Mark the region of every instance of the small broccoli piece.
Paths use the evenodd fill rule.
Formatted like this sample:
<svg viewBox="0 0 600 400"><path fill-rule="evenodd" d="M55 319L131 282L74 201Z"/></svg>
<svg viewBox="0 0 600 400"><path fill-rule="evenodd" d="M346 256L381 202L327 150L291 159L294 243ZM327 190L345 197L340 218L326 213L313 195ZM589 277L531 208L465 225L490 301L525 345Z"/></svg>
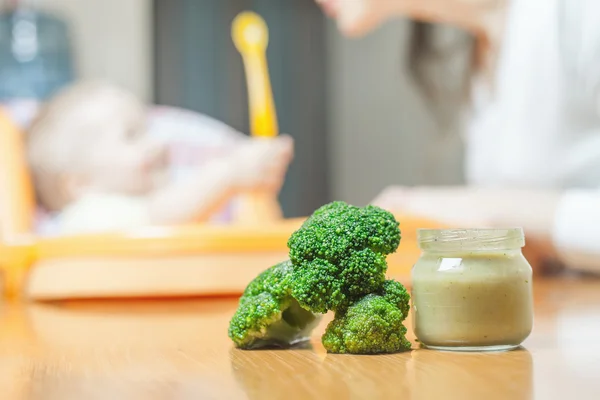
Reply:
<svg viewBox="0 0 600 400"><path fill-rule="evenodd" d="M335 318L330 322L322 339L322 343L328 352L333 353L368 354L391 353L410 350L411 344L405 337L407 330L402 322L406 317L397 305L392 303L384 296L369 294L352 305L345 311L336 313Z"/></svg>
<svg viewBox="0 0 600 400"><path fill-rule="evenodd" d="M410 309L410 295L405 287L400 283L396 281L392 280L386 280L384 284L383 291L379 293L385 299L392 304L399 308L405 318L407 317Z"/></svg>
<svg viewBox="0 0 600 400"><path fill-rule="evenodd" d="M285 261L264 271L249 284L240 299L239 306L230 322L228 334L238 348L253 349L264 347L287 347L305 340L309 337L311 331L318 324L320 317L302 308L291 295L291 276L292 266L289 261Z"/></svg>
<svg viewBox="0 0 600 400"><path fill-rule="evenodd" d="M290 258L293 264L292 281L292 295L302 306L316 313L324 313L330 310L336 311L345 309L354 301L369 293L380 292L384 284L387 267L386 255L395 252L401 240L399 224L391 213L374 206L359 208L343 202L334 202L317 209L290 238L288 242Z"/></svg>

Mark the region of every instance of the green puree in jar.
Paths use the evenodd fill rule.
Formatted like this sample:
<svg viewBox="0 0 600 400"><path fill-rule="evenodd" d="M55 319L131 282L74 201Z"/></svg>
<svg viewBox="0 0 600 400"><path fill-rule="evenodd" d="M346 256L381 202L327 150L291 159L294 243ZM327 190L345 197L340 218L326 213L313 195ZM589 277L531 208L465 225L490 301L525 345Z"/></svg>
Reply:
<svg viewBox="0 0 600 400"><path fill-rule="evenodd" d="M424 345L434 348L447 348L453 350L497 350L514 348L524 341L531 332L533 319L532 272L530 265L523 256L518 241L496 240L493 246L485 246L478 242L478 230L459 243L434 240L427 245L422 244L423 254L413 269L412 282L413 313L415 334Z"/></svg>

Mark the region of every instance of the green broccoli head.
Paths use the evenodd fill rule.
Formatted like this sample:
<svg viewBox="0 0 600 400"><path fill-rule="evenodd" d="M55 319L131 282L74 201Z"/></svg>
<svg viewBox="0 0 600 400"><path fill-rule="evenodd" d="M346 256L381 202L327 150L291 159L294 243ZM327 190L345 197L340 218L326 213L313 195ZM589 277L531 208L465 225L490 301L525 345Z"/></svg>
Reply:
<svg viewBox="0 0 600 400"><path fill-rule="evenodd" d="M329 310L337 311L345 308L355 300L369 293L380 291L384 283L387 267L386 256L396 250L401 239L399 224L391 213L374 206L361 208L349 205L343 202L334 202L317 209L310 218L306 220L299 230L293 233L288 242L290 258L293 264L292 280L293 282L292 295L304 307L316 313L324 313Z"/></svg>
<svg viewBox="0 0 600 400"><path fill-rule="evenodd" d="M248 285L240 299L239 306L232 318L229 327L229 336L238 348L251 349L265 347L287 347L307 339L311 331L318 323L320 318L311 312L303 309L291 295L291 275L292 267L291 262L286 261L269 268L258 276Z"/></svg>
<svg viewBox="0 0 600 400"><path fill-rule="evenodd" d="M402 323L406 316L402 312L398 305L391 302L384 296L373 294L369 294L350 306L347 310L335 314L335 318L330 322L322 339L322 343L328 352L333 353L366 354L392 353L410 350L411 344L405 337L407 330Z"/></svg>

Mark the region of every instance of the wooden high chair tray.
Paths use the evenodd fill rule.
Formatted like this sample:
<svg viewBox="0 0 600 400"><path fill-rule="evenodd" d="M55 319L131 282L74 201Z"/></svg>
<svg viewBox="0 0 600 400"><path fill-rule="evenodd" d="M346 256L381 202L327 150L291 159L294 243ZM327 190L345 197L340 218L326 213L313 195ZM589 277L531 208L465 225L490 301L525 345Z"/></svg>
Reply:
<svg viewBox="0 0 600 400"><path fill-rule="evenodd" d="M304 219L291 219L260 226L193 226L170 228L149 228L117 234L85 235L69 237L41 238L35 243L33 261L26 280L23 285L25 297L40 300L52 300L68 298L176 297L189 296L239 295L250 280L263 270L288 257L287 239L302 223ZM403 236L398 252L388 257L389 266L388 275L406 283L412 266L420 254L416 240L416 229L420 227L435 227L440 225L416 218L399 217Z"/></svg>
<svg viewBox="0 0 600 400"><path fill-rule="evenodd" d="M146 227L121 233L107 234L90 234L71 236L40 238L37 244L37 251L38 257L44 259L68 257L100 256L121 257L158 256L185 255L203 253L234 253L277 251L287 251L287 239L291 233L300 227L304 219L290 219L279 222L270 223L263 225L197 225L170 227Z"/></svg>

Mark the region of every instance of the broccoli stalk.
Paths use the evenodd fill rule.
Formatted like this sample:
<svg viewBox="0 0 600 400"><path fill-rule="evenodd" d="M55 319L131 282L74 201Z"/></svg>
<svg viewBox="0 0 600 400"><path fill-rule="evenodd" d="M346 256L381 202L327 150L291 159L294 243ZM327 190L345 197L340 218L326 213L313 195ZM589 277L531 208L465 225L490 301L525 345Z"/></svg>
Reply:
<svg viewBox="0 0 600 400"><path fill-rule="evenodd" d="M318 324L320 317L302 308L299 304L291 295L291 262L285 261L272 267L263 272L249 284L240 299L239 306L230 322L229 336L238 348L251 349L263 347L287 347L308 339L313 328Z"/></svg>

